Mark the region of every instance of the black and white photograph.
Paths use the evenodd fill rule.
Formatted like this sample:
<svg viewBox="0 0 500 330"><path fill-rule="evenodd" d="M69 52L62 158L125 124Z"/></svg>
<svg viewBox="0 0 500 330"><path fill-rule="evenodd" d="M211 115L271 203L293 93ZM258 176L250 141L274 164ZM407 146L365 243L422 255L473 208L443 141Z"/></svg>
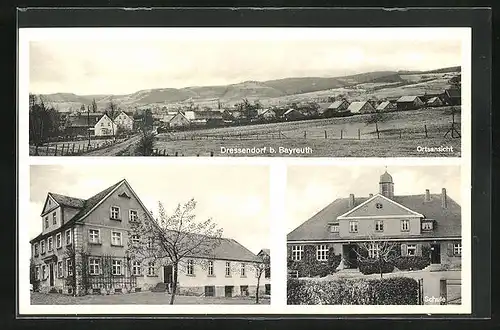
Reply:
<svg viewBox="0 0 500 330"><path fill-rule="evenodd" d="M26 308L35 306L52 308L56 305L123 305L194 305L199 304L270 305L271 283L269 216L269 172L267 166L182 165L94 164L76 165L30 165L29 204L25 205L28 215L21 226L23 240L21 258L21 286L30 289ZM104 307L102 312L111 310Z"/></svg>
<svg viewBox="0 0 500 330"><path fill-rule="evenodd" d="M468 266L464 259L467 236L463 236L461 168L457 165L395 166L289 166L286 197L287 239L287 305L428 305L430 311L437 312L439 307L464 307L469 304L466 283Z"/></svg>
<svg viewBox="0 0 500 330"><path fill-rule="evenodd" d="M163 28L142 30L133 28L62 28L58 29L23 29L21 35L20 60L26 61L20 87L20 114L24 119L30 156L94 156L305 157L460 157L462 152L462 118L467 122L469 107L470 30L466 28L285 28Z"/></svg>

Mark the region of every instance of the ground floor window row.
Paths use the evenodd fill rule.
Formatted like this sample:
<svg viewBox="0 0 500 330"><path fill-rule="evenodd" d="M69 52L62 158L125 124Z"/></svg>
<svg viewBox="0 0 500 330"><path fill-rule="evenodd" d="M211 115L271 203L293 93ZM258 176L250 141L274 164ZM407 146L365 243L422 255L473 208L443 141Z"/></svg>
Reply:
<svg viewBox="0 0 500 330"><path fill-rule="evenodd" d="M315 259L318 261L328 261L329 257L329 252L331 247L327 244L307 245L301 244L303 245L292 245L290 256L293 261L301 261L304 257L304 250L305 246L312 247L315 253ZM414 243L408 242L406 243L396 243L390 247L395 251L393 252L400 251L400 256L422 256L422 247L430 245L423 243ZM358 254L360 249L365 250L370 258L378 258L381 251L386 249L387 244L374 242L364 242L366 243L352 244L342 244L344 250L346 246L357 247L354 252ZM446 244L447 249L446 254L451 257L460 257L462 252L462 245L460 241ZM431 249L437 244L432 244Z"/></svg>

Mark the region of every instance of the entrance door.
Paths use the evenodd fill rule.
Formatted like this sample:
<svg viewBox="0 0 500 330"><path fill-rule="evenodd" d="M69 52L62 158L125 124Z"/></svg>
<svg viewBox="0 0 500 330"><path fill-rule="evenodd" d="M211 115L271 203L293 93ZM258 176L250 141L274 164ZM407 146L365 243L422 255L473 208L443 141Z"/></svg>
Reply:
<svg viewBox="0 0 500 330"><path fill-rule="evenodd" d="M233 295L233 286L225 286L225 297L232 297Z"/></svg>
<svg viewBox="0 0 500 330"><path fill-rule="evenodd" d="M349 268L357 268L358 266L358 258L357 249L358 249L357 245L349 245L348 250L348 258Z"/></svg>
<svg viewBox="0 0 500 330"><path fill-rule="evenodd" d="M49 282L51 287L54 286L54 265L55 264L51 263L49 265Z"/></svg>
<svg viewBox="0 0 500 330"><path fill-rule="evenodd" d="M434 264L440 264L441 262L441 257L440 244L431 244L431 263Z"/></svg>
<svg viewBox="0 0 500 330"><path fill-rule="evenodd" d="M173 271L173 267L172 265L168 265L163 267L164 273L164 283L172 284Z"/></svg>

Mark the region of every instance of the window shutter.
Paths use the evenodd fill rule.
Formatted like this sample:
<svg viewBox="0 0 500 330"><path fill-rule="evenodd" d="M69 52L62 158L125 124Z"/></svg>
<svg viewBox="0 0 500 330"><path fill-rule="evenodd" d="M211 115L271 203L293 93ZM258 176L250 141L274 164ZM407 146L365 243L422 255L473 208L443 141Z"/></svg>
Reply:
<svg viewBox="0 0 500 330"><path fill-rule="evenodd" d="M447 255L451 257L452 255L453 257L453 245L452 243L448 243L447 248Z"/></svg>
<svg viewBox="0 0 500 330"><path fill-rule="evenodd" d="M407 256L407 245L405 244L401 244L401 256Z"/></svg>
<svg viewBox="0 0 500 330"><path fill-rule="evenodd" d="M416 256L422 256L422 244L416 244Z"/></svg>

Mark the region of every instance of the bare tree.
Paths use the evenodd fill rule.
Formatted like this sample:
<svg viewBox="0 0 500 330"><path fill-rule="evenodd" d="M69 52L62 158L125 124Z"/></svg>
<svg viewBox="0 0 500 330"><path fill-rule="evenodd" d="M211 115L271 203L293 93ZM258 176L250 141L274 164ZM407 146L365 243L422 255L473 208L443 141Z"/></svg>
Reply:
<svg viewBox="0 0 500 330"><path fill-rule="evenodd" d="M115 121L114 123L115 118L119 112L120 111L118 105L114 102L111 100L108 105L105 111L106 115L110 118L112 122L111 124L112 130L113 140L115 140Z"/></svg>
<svg viewBox="0 0 500 330"><path fill-rule="evenodd" d="M97 105L95 99L93 99L92 102L91 109L92 107L92 112L95 113L96 113L98 108L97 109Z"/></svg>
<svg viewBox="0 0 500 330"><path fill-rule="evenodd" d="M270 257L269 255L264 253L263 255L259 256L261 260L253 262L253 267L254 267L257 279L256 294L256 304L260 303L259 302L259 297L260 281L263 274L266 277L270 276Z"/></svg>
<svg viewBox="0 0 500 330"><path fill-rule="evenodd" d="M374 237L370 236L368 242L363 242L358 244L359 248L366 253L361 253L355 250L359 261L371 262L375 263L378 269L381 278L383 278L384 268L385 264L393 264L393 263L397 257L396 250L398 246L396 243L387 241L380 240L376 240Z"/></svg>
<svg viewBox="0 0 500 330"><path fill-rule="evenodd" d="M162 203L158 205L159 218L155 220L151 214L144 214L143 218L131 223L129 234L130 239L127 250L132 259L141 263L153 263L159 265L171 265L173 269L173 280L170 304L174 303L176 293L178 285L178 275L181 266L192 267L186 263L189 257L198 260L207 260L214 259L214 251L221 241L222 230L210 218L202 222L197 222L194 212L196 207L196 201L192 199L183 205L179 204L171 216L167 216Z"/></svg>

